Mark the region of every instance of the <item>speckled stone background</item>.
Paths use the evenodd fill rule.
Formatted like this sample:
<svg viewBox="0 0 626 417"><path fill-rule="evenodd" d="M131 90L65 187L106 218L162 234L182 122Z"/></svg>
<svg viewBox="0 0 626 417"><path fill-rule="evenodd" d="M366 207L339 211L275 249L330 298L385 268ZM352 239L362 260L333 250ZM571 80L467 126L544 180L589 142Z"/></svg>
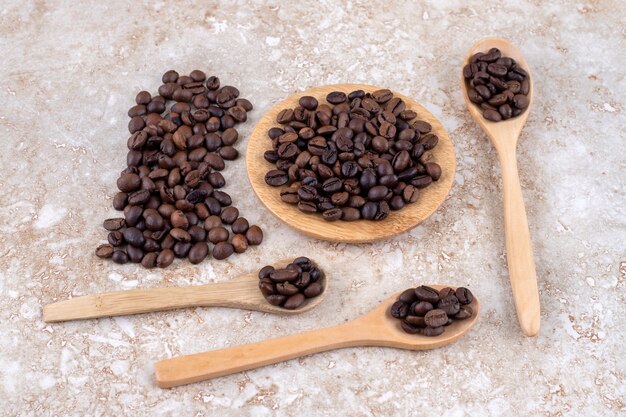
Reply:
<svg viewBox="0 0 626 417"><path fill-rule="evenodd" d="M381 1L261 2L68 2L8 0L0 4L0 189L0 414L10 416L99 416L106 415L195 416L408 416L431 415L454 416L609 416L626 414L625 355L626 196L625 119L626 18L621 1L540 1L502 2L464 1L396 2ZM265 110L291 93L320 84L358 82L387 86L417 99L440 119L454 141L458 162L455 184L446 202L432 217L408 233L376 244L344 245L310 239L291 230L263 210L249 188L242 158L226 167L227 188L243 215L264 228L267 238L261 246L226 261L209 260L196 267L182 261L165 270L147 270L100 261L92 252L105 236L101 221L115 213L111 206L117 173L125 166L127 111L139 89L157 90L161 73L171 68L186 73L198 67L236 86L255 105L237 146L244 152L248 135ZM383 348L344 349L170 390L156 388L152 364L158 359L242 344L344 322L366 312L391 293L422 283L447 283L471 287L485 307L473 332L455 344L435 351L417 353ZM542 308L542 328L538 338L524 338L517 326L505 262L501 189L496 152L465 110L458 80L461 61L471 44L484 36L502 36L515 42L526 56L534 75L536 101L518 147L519 165L535 252ZM332 290L320 309L290 318L226 309L198 309L50 325L41 321L43 304L99 291L206 283L224 280L283 256L314 253L332 275Z"/></svg>

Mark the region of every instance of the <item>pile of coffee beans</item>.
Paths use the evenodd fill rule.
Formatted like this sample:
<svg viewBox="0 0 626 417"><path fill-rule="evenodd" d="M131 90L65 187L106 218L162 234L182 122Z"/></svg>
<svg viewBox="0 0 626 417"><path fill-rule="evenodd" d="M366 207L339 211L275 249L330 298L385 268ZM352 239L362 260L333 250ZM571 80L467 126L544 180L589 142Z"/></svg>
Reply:
<svg viewBox="0 0 626 417"><path fill-rule="evenodd" d="M321 294L324 290L322 280L322 272L313 261L306 257L299 257L295 259L283 269L277 269L269 265L262 268L259 272L259 287L264 297L270 304L291 310L296 309L302 305L307 298L313 298Z"/></svg>
<svg viewBox="0 0 626 417"><path fill-rule="evenodd" d="M384 220L392 210L398 210L418 199L419 191L440 178L442 172L431 151L439 142L429 123L417 119L417 112L407 108L406 103L386 88L369 93L359 90L347 94L338 90L330 93L326 97L327 104L321 104L312 95L299 98L299 107L282 109L275 120L282 127L273 127L267 132L273 147L264 153L264 158L277 167L266 173L265 182L274 187L289 185L280 191L281 198L285 203L294 204L304 213L320 213L325 220L332 221L340 220L351 221L361 219Z"/></svg>
<svg viewBox="0 0 626 417"><path fill-rule="evenodd" d="M466 80L466 85L469 99L483 110L483 117L488 120L496 122L518 116L528 107L529 103L528 95L530 88L528 73L516 63L514 59L502 56L500 50L492 47L487 53L479 52L471 57L468 64L463 68L463 75Z"/></svg>
<svg viewBox="0 0 626 417"><path fill-rule="evenodd" d="M238 158L238 151L234 146L239 136L234 126L247 120L247 114L253 107L249 101L239 97L239 90L232 86L221 86L219 78L213 76L207 77L201 70L194 70L188 75L180 75L171 69L161 76L163 84L158 89L158 96L145 91L139 92L135 98L136 104L128 110L130 136L128 140L127 168L122 171L117 181L118 192L113 198L113 208L124 211L124 217L105 219L104 228L109 231L107 243L96 248L96 255L102 258L110 258L117 263L136 262L147 268L169 266L175 258L188 258L192 264L200 263L209 255L210 245L213 258L220 260L245 251L249 245L259 245L264 238L260 228L249 223L232 204L231 196L221 190L226 182L221 172L225 167L225 162Z"/></svg>
<svg viewBox="0 0 626 417"><path fill-rule="evenodd" d="M444 331L444 327L456 320L468 319L474 313L469 305L473 300L473 296L469 289L460 286L455 290L448 287L439 290L426 286L421 286L405 290L391 307L391 315L401 321L401 327L406 333L433 336L441 335Z"/></svg>

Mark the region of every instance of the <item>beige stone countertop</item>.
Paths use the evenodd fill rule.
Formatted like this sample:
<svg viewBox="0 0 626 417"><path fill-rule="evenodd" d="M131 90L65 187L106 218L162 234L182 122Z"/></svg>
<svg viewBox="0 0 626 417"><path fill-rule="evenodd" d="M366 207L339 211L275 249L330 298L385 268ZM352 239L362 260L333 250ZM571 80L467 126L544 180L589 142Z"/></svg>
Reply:
<svg viewBox="0 0 626 417"><path fill-rule="evenodd" d="M621 1L431 1L207 2L119 1L88 2L7 0L0 7L0 317L0 415L5 416L595 416L626 416L626 151L626 81L626 15ZM111 206L117 175L125 166L128 112L138 90L157 91L162 73L170 68L187 73L197 67L238 88L254 105L236 148L243 152L254 125L273 104L307 87L336 83L364 83L387 87L417 99L444 124L454 144L457 158L456 182L443 206L421 225L395 238L373 244L334 244L310 238L288 228L263 208L249 186L243 157L226 166L227 189L242 214L265 230L264 244L225 261L207 260L197 266L178 261L163 271L99 260L92 252L106 236L101 221L116 214ZM324 353L169 390L158 389L153 378L156 359L228 347L341 323L369 311L391 293L424 283L446 283L470 287L484 306L475 328L457 343L432 351L414 352L383 348L352 348ZM500 171L495 150L467 113L459 86L460 65L471 44L486 36L502 36L517 44L533 71L536 100L518 147L519 168L535 254L542 310L540 336L524 338L517 324L506 267ZM218 282L286 255L314 254L332 275L332 289L318 309L292 318L213 307L55 324L43 323L42 307L48 303L94 292Z"/></svg>

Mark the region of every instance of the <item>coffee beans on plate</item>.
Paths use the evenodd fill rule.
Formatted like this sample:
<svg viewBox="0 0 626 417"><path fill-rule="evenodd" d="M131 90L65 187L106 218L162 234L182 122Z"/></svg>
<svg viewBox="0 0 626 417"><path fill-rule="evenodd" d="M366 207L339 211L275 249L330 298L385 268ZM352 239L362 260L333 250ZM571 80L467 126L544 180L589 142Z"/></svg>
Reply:
<svg viewBox="0 0 626 417"><path fill-rule="evenodd" d="M232 204L232 198L221 189L227 184L221 171L225 169L226 162L238 158L238 152L234 146L239 137L235 124L247 121L247 112L253 108L249 101L239 96L239 90L232 86L222 86L219 79L196 69L188 75L180 75L171 69L164 74L156 96L142 90L135 98L136 105L128 111L130 136L127 141L127 168L122 171L117 181L118 192L113 199L113 208L124 212L121 216L105 220L103 226L108 232L108 244L97 246L96 255L122 264L128 262L140 263L146 268L170 266L176 258L188 258L192 264L200 263L210 255L219 260L244 251L250 246L261 244L264 232L257 226L249 223Z"/></svg>
<svg viewBox="0 0 626 417"><path fill-rule="evenodd" d="M494 122L510 119L523 113L529 104L530 79L528 73L516 63L514 59L503 56L498 48L492 48L487 53L479 52L471 57L468 64L463 68L463 75L466 81L466 86L469 99L481 108L484 118Z"/></svg>
<svg viewBox="0 0 626 417"><path fill-rule="evenodd" d="M399 210L419 200L419 191L441 178L441 167L436 163L432 151L437 145L438 139L430 124L417 118L417 113L407 107L406 103L386 88L369 93L362 90L349 92L334 91L328 94L324 103L312 96L301 96L297 107L282 109L275 120L280 126L272 127L267 133L273 147L264 153L264 158L275 166L265 174L266 185L281 187L280 197L283 202L295 205L303 213L319 213L326 221L383 220L394 210Z"/></svg>
<svg viewBox="0 0 626 417"><path fill-rule="evenodd" d="M401 293L397 301L392 304L390 312L394 318L401 320L400 326L406 333L430 336L437 336L443 333L446 326L457 320L467 319L474 313L469 305L473 300L473 296L470 290L464 287L458 287L456 290L448 287L439 290L426 286L421 286L416 288L410 288Z"/></svg>
<svg viewBox="0 0 626 417"><path fill-rule="evenodd" d="M298 257L284 268L280 269L276 269L269 265L262 268L259 272L259 287L264 297L270 304L291 310L296 309L302 305L306 299L316 297L321 294L324 290L323 284L321 279L323 273L312 260L305 257Z"/></svg>

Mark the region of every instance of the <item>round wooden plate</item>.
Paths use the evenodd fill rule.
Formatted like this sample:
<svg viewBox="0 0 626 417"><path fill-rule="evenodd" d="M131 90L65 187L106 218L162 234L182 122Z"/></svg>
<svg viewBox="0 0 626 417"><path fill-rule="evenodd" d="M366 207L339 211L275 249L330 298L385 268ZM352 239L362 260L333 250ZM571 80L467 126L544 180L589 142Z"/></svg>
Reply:
<svg viewBox="0 0 626 417"><path fill-rule="evenodd" d="M335 91L349 92L360 89L369 92L377 91L380 87L357 84L338 84L316 87L294 94L271 109L258 123L251 135L247 147L246 161L248 176L253 189L263 204L277 217L290 226L308 235L321 239L335 242L358 243L370 242L391 237L414 227L430 216L443 202L450 190L454 180L456 165L453 145L446 131L439 121L427 110L414 100L396 92L392 93L406 102L407 109L413 110L418 114L418 118L431 124L433 128L432 132L440 138L438 144L433 150L435 161L441 166L442 172L440 179L421 191L416 203L410 204L398 211L391 211L386 219L379 221L358 220L350 222L342 221L329 222L323 219L320 214L307 214L300 211L296 205L287 204L280 199L280 190L284 187L271 187L264 182L265 173L276 167L263 158L264 152L272 148L271 141L266 134L271 127L280 126L276 121L277 114L283 109L297 107L299 98L307 94L318 99L319 103L327 103L325 99L328 93Z"/></svg>

